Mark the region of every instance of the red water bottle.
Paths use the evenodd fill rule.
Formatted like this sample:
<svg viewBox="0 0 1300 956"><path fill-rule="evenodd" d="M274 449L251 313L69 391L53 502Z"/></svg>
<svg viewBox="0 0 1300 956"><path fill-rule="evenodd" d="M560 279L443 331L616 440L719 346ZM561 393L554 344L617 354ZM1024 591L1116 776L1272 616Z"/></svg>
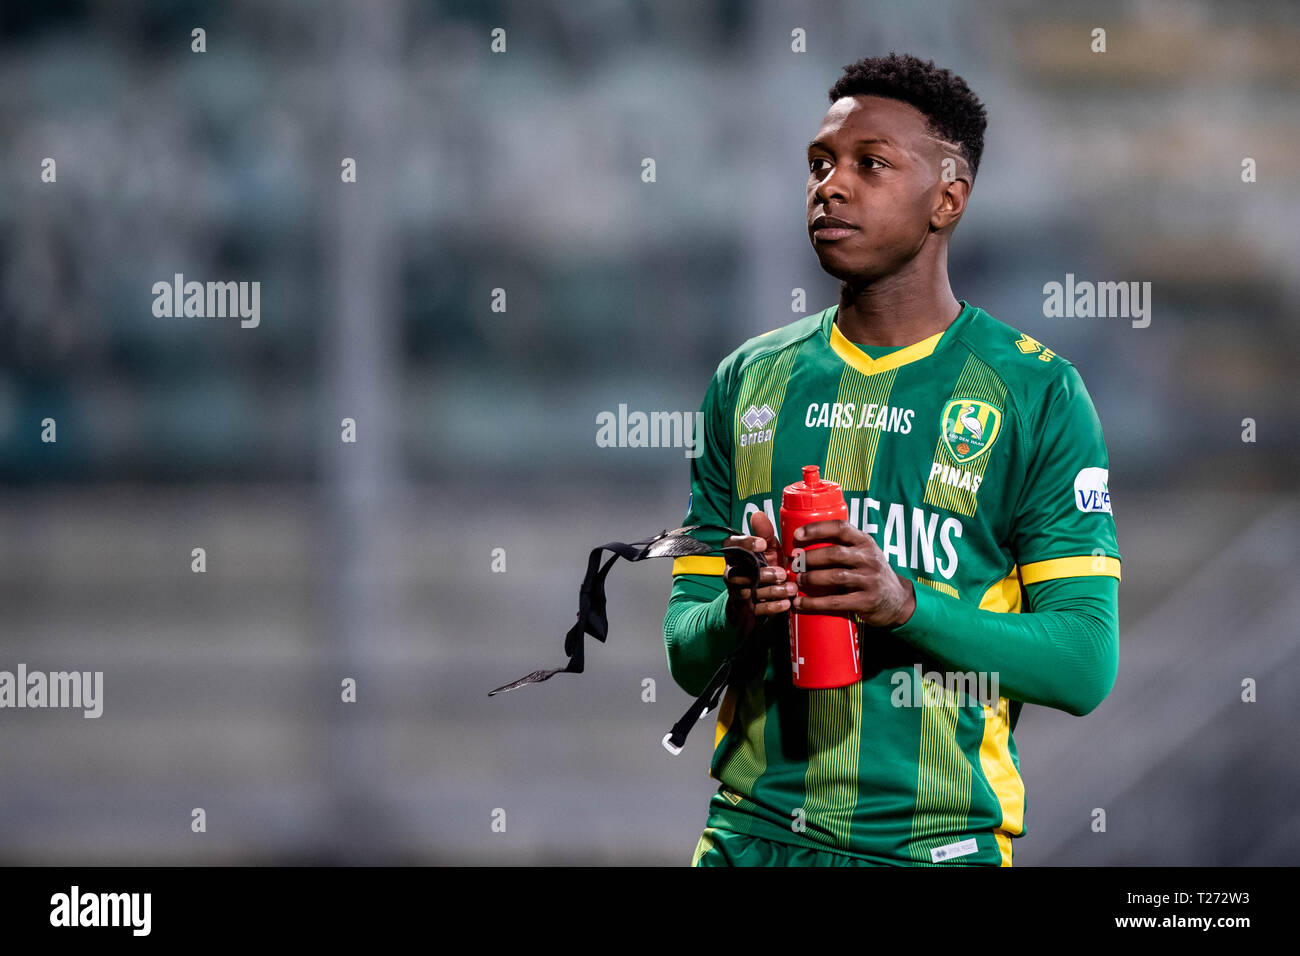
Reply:
<svg viewBox="0 0 1300 956"><path fill-rule="evenodd" d="M856 623L846 614L802 612L792 608L789 617L792 677L794 685L801 688L814 689L849 686L861 679ZM796 582L796 572L791 570L793 533L804 524L829 520L847 520L848 512L840 484L820 478L818 465L803 466L803 480L785 487L780 512L780 538L783 563L787 571L787 580ZM798 592L801 596L814 597L837 593L835 587L808 587ZM830 546L829 542L804 545L804 552Z"/></svg>

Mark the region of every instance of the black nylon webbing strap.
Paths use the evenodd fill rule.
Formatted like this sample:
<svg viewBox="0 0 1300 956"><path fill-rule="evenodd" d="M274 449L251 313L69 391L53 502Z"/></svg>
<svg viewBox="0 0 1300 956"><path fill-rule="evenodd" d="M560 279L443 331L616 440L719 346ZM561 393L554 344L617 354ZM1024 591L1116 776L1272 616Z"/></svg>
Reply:
<svg viewBox="0 0 1300 956"><path fill-rule="evenodd" d="M767 565L762 557L744 549L714 547L691 536L691 532L706 530L724 531L731 535L741 535L739 531L720 525L703 524L663 531L649 538L631 543L613 542L594 548L589 555L587 571L580 589L577 620L567 633L564 647L569 659L564 666L533 672L489 692L490 697L525 685L543 682L560 673L582 673L584 669L584 635L588 634L605 643L608 633L607 602L605 580L614 563L621 557L628 561L639 561L651 558L722 554L731 565L741 568L747 577L756 580L759 568ZM768 618L759 625L746 641L721 664L702 693L664 739L664 746L673 754L679 753L692 725L715 707L736 669L737 662L752 652L754 647L764 643L758 636L772 619ZM604 551L612 552L610 558L601 564Z"/></svg>
<svg viewBox="0 0 1300 956"><path fill-rule="evenodd" d="M679 754L691 729L698 720L716 708L723 693L733 679L749 672L749 665L756 662L767 648L767 639L771 633L770 626L775 617L767 617L757 623L753 633L742 643L740 647L723 661L704 690L683 716L663 739L663 745L670 753Z"/></svg>

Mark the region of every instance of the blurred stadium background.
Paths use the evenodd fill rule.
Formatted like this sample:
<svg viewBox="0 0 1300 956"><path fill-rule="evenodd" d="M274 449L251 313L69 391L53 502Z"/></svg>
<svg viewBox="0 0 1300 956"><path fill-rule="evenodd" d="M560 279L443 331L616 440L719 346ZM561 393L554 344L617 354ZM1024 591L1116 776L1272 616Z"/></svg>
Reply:
<svg viewBox="0 0 1300 956"><path fill-rule="evenodd" d="M1106 430L1123 567L1120 678L1109 700L1085 719L1027 706L1016 733L1028 795L1028 836L1016 843L1016 864L1293 864L1300 860L1300 771L1293 741L1300 670L1296 435L1283 429L1296 394L1300 7L1290 2L1197 3L539 2L58 2L0 10L0 668L103 670L104 717L25 709L0 712L0 861L11 863L687 863L706 816L711 719L673 759L659 741L689 701L668 675L660 627L670 583L668 562L618 567L611 579L612 638L589 652L587 673L489 700L486 690L537 667L558 665L589 547L674 526L685 510L689 463L681 449L597 447L596 414L619 408L695 411L717 361L747 337L792 321L790 290L806 288L811 312L836 300L805 238L803 150L844 63L894 50L930 57L964 75L991 111L985 161L950 262L954 291L1070 358L1084 374ZM151 287L179 272L197 280L260 280L262 321L154 318ZM1065 278L1152 282L1153 321L1044 318L1042 286ZM341 677L358 678L358 703L339 702ZM340 183L341 157L357 159L358 183ZM1239 703L1244 677L1259 681L1259 703ZM357 419L358 443L339 443L342 418ZM1090 30L1107 29L1107 53L1090 52ZM794 28L807 30L808 54L789 52ZM42 158L57 159L57 184L40 181ZM207 549L207 573L190 572L193 547ZM57 419L57 444L39 440L43 418ZM207 833L190 832L193 807L207 810ZM206 29L207 53L190 52L192 28ZM1090 832L1094 807L1107 809L1107 833ZM1257 160L1258 182L1242 183L1242 158ZM488 50L495 27L506 29L507 53ZM1242 442L1242 419L1257 420L1258 442ZM656 159L657 183L640 181L645 156ZM657 702L641 701L644 678L657 681Z"/></svg>

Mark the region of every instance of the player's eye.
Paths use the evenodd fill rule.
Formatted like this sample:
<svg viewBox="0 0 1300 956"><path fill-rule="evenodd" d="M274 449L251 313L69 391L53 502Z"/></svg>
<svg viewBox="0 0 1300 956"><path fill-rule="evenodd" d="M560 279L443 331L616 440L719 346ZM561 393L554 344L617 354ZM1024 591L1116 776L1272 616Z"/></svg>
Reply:
<svg viewBox="0 0 1300 956"><path fill-rule="evenodd" d="M860 165L865 165L868 169L885 168L885 164L881 161L873 157L865 157ZM818 157L810 160L809 165L810 174L816 174L822 171L818 168L818 164L828 162L824 158Z"/></svg>

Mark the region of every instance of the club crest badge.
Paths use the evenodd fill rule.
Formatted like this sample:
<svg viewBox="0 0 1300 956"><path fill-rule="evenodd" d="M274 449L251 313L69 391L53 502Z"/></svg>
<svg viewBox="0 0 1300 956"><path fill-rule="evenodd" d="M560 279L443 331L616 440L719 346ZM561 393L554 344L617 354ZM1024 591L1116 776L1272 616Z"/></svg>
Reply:
<svg viewBox="0 0 1300 956"><path fill-rule="evenodd" d="M941 431L945 444L957 463L967 463L979 457L991 447L1000 432L1003 415L1002 410L987 401L959 398L951 400L945 405L941 420Z"/></svg>

